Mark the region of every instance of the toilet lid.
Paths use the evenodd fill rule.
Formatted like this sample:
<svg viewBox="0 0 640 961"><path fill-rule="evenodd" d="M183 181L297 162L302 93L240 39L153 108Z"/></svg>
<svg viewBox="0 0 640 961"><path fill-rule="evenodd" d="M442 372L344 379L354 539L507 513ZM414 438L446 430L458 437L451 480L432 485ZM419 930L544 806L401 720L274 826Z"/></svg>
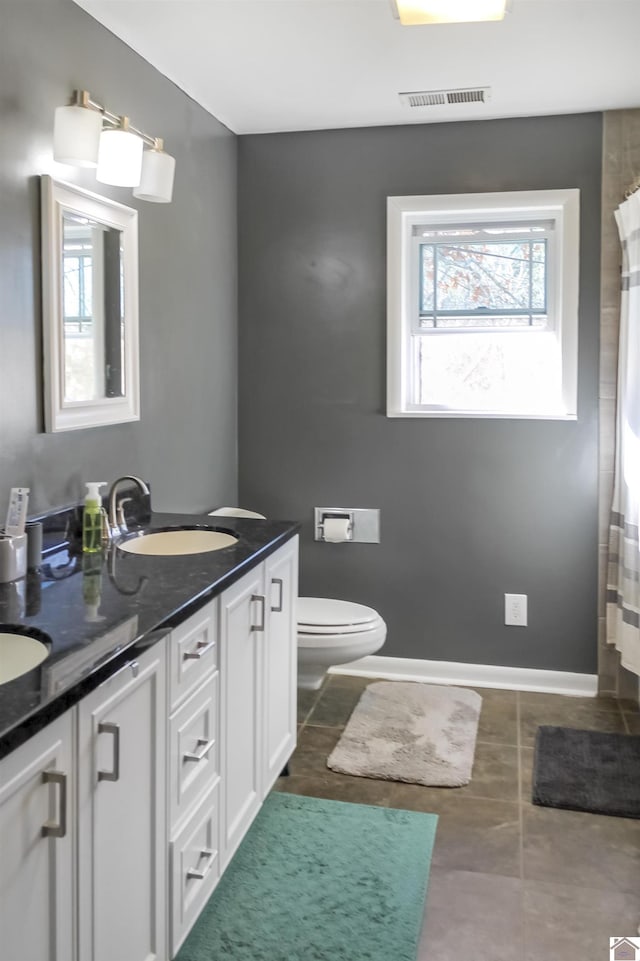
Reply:
<svg viewBox="0 0 640 961"><path fill-rule="evenodd" d="M224 516L244 518L253 518L266 519L265 515L251 510L244 509L237 507L221 507L209 512L209 516Z"/></svg>
<svg viewBox="0 0 640 961"><path fill-rule="evenodd" d="M299 597L297 611L298 632L303 633L316 633L320 634L343 633L353 633L369 630L375 627L380 620L379 614L372 608L353 602L324 598Z"/></svg>

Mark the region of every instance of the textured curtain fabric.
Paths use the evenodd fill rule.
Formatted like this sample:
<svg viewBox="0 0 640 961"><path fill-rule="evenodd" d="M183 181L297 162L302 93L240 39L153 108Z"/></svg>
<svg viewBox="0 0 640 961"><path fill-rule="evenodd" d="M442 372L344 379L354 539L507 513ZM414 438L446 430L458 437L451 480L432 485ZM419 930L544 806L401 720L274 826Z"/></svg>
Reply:
<svg viewBox="0 0 640 961"><path fill-rule="evenodd" d="M616 449L613 497L610 526L607 598L607 640L619 649L622 666L640 676L640 556L639 535L640 513L640 190L620 205L615 214L622 245L623 257L617 400Z"/></svg>

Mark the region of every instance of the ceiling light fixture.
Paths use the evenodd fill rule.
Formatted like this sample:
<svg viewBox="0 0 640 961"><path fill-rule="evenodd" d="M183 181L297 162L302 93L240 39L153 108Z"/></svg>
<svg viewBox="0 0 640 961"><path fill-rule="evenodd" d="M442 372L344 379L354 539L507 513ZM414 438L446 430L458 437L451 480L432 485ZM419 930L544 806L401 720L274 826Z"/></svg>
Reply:
<svg viewBox="0 0 640 961"><path fill-rule="evenodd" d="M508 6L508 0L391 0L392 5L402 25L413 25L486 21L494 21L503 19Z"/></svg>
<svg viewBox="0 0 640 961"><path fill-rule="evenodd" d="M134 187L134 197L152 202L167 203L172 199L175 159L164 151L162 139L150 136L132 125L128 117L112 114L106 107L91 99L88 91L76 90L71 105L56 108L54 123L54 161L80 167L97 167L96 178L100 182L116 186Z"/></svg>

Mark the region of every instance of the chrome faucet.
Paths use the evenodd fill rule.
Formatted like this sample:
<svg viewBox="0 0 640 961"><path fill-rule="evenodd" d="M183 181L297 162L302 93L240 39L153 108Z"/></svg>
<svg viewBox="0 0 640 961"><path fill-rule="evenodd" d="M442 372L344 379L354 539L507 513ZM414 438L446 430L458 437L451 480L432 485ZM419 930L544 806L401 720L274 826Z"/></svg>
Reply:
<svg viewBox="0 0 640 961"><path fill-rule="evenodd" d="M141 494L147 496L151 495L149 489L145 482L139 477L132 475L124 475L113 482L109 491L108 502L109 506L108 511L109 528L111 533L112 538L117 537L127 532L126 522L124 518L123 503L132 498L123 498L118 504L117 497L117 489L122 482L127 481L134 483L138 487Z"/></svg>

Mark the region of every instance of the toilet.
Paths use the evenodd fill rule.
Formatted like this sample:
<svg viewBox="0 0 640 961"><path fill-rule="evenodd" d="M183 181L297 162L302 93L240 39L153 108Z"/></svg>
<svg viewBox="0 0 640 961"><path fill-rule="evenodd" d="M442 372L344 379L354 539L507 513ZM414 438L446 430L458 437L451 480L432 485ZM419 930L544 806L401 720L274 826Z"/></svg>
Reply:
<svg viewBox="0 0 640 961"><path fill-rule="evenodd" d="M298 688L317 689L321 686L325 673L330 667L351 662L372 654L381 648L386 638L387 628L379 613L372 608L353 602L327 598L298 597L297 620L298 664Z"/></svg>
<svg viewBox="0 0 640 961"><path fill-rule="evenodd" d="M348 601L327 598L299 597L297 607L298 687L304 689L319 689L325 674L330 667L351 662L373 654L381 648L386 638L387 628L380 614L371 607ZM239 508L223 507L213 511L209 515L266 518L260 514Z"/></svg>

